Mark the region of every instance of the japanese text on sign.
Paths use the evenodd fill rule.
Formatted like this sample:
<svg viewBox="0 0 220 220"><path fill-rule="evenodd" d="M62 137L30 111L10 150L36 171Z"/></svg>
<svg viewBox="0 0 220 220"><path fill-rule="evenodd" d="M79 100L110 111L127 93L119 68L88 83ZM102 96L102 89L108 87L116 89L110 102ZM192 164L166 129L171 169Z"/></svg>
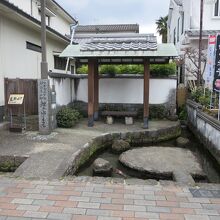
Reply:
<svg viewBox="0 0 220 220"><path fill-rule="evenodd" d="M39 80L38 83L38 96L39 114L39 126L42 130L46 129L45 130L49 129L49 106L48 101L49 103L48 97L49 87L48 80Z"/></svg>
<svg viewBox="0 0 220 220"><path fill-rule="evenodd" d="M22 105L24 100L24 94L11 94L9 97L8 104L11 105Z"/></svg>

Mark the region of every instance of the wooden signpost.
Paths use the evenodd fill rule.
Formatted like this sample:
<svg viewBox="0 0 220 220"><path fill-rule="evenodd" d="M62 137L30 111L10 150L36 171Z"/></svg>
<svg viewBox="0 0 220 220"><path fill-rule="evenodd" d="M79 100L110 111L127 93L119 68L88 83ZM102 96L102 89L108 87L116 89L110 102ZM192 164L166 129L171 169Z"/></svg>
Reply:
<svg viewBox="0 0 220 220"><path fill-rule="evenodd" d="M24 94L10 94L8 102L8 105L10 113L10 125L9 130L12 132L21 132L24 130L26 130L26 120L25 103L25 99ZM13 112L18 112L17 115ZM17 111L14 110L16 109ZM22 110L22 114L21 112Z"/></svg>

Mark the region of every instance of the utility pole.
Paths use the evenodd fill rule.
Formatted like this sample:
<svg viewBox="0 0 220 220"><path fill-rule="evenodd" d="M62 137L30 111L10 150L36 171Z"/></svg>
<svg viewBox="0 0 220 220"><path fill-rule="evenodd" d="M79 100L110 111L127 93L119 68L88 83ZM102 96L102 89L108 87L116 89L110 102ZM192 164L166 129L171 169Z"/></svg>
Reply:
<svg viewBox="0 0 220 220"><path fill-rule="evenodd" d="M38 108L39 126L39 130L40 134L46 135L51 133L51 108L50 101L51 103L50 92L50 87L48 77L48 65L47 60L46 39L46 21L45 16L46 0L41 0L41 46L42 50L41 73L41 79L38 80Z"/></svg>
<svg viewBox="0 0 220 220"><path fill-rule="evenodd" d="M48 67L46 51L46 21L45 12L46 4L46 0L41 0L41 40L42 54L41 71L41 79L48 79Z"/></svg>
<svg viewBox="0 0 220 220"><path fill-rule="evenodd" d="M202 48L202 40L203 24L203 12L204 4L204 0L201 0L200 3L200 25L199 40L199 49L198 64L198 71L197 82L197 86L200 86L201 80L202 79L201 74L202 73L201 68L201 64Z"/></svg>

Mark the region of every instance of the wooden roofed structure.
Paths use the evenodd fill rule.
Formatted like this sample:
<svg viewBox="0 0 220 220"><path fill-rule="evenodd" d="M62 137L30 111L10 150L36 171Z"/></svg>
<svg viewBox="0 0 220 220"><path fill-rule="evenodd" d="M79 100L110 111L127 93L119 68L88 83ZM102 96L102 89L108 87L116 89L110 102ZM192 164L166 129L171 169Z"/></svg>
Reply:
<svg viewBox="0 0 220 220"><path fill-rule="evenodd" d="M88 64L88 126L92 127L94 125L94 121L98 119L99 105L99 83L98 66L101 64L142 64L144 67L144 98L143 102L144 108L143 120L144 124L143 128L148 128L149 112L149 90L150 68L150 64L158 63L159 64L168 63L170 59L177 56L177 52L173 44L157 44L157 38L152 34L134 34L136 33L128 34L122 33L120 34L109 34L81 35L77 34L77 37L74 38L73 44L68 46L60 55L62 57L66 57L75 59L77 63Z"/></svg>

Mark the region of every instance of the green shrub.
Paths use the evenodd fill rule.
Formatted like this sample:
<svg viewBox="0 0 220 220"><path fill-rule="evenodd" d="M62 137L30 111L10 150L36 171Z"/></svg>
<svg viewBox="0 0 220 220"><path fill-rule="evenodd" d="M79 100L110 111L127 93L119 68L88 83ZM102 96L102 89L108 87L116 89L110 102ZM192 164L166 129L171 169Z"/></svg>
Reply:
<svg viewBox="0 0 220 220"><path fill-rule="evenodd" d="M205 90L201 87L196 87L195 89L191 91L191 96L192 100L196 101L194 102L199 102L199 99L202 95L203 97L204 91Z"/></svg>
<svg viewBox="0 0 220 220"><path fill-rule="evenodd" d="M99 68L99 73L102 74L114 74L112 75L119 74L142 74L144 73L144 69L143 65L140 65L132 64L130 65L100 65ZM164 77L177 74L176 73L176 65L173 63L169 64L154 64L150 65L150 67L151 75L157 77ZM77 69L77 73L80 74L88 74L88 65L83 65Z"/></svg>
<svg viewBox="0 0 220 220"><path fill-rule="evenodd" d="M187 110L185 105L183 108L182 106L179 110L179 119L183 121L185 121L187 118Z"/></svg>
<svg viewBox="0 0 220 220"><path fill-rule="evenodd" d="M63 107L63 108L59 110L56 116L57 122L58 127L66 128L70 128L74 126L79 120L81 117L80 113L76 110L68 107Z"/></svg>
<svg viewBox="0 0 220 220"><path fill-rule="evenodd" d="M199 102L202 106L207 107L211 106L210 105L210 97L209 96L201 95L203 96L199 97Z"/></svg>
<svg viewBox="0 0 220 220"><path fill-rule="evenodd" d="M77 68L77 73L80 74L88 74L88 65L82 65L81 67Z"/></svg>
<svg viewBox="0 0 220 220"><path fill-rule="evenodd" d="M150 71L152 76L161 76L161 77L165 76L176 75L176 64L174 63L170 63L168 64L152 64L150 67Z"/></svg>
<svg viewBox="0 0 220 220"><path fill-rule="evenodd" d="M202 87L196 87L195 89L191 91L191 99L205 107L209 107L210 105L211 95L211 91L210 91L207 89L203 90L205 89Z"/></svg>
<svg viewBox="0 0 220 220"><path fill-rule="evenodd" d="M167 114L167 111L165 106L161 105L150 105L150 119L162 119L166 118Z"/></svg>
<svg viewBox="0 0 220 220"><path fill-rule="evenodd" d="M117 74L118 70L117 66L115 65L101 65L99 69L99 73L102 74L108 74L113 75Z"/></svg>

